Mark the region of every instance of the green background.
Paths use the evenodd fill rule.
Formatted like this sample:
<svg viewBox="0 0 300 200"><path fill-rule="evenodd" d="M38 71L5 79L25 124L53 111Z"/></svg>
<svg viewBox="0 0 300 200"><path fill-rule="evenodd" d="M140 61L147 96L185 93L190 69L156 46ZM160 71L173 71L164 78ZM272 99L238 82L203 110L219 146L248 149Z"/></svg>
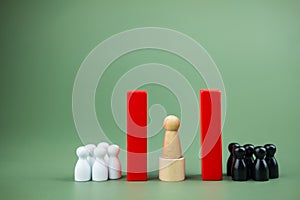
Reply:
<svg viewBox="0 0 300 200"><path fill-rule="evenodd" d="M206 1L79 1L25 1L7 0L0 3L0 58L1 63L0 80L1 93L0 104L0 199L157 199L170 198L177 199L189 198L198 199L230 199L234 198L251 199L299 199L300 191L298 187L300 163L299 150L299 116L300 30L300 1L296 0L243 1L239 0L219 1L214 0ZM225 165L228 154L226 145L232 141L262 145L266 143L275 143L278 148L276 156L280 165L280 179L262 183L251 181L241 183L232 181L226 177L220 182L204 182L200 180L199 135L184 155L187 161L186 166L187 181L175 183L160 182L156 178L157 172L152 173L148 182L127 182L123 179L118 181L77 183L73 182L73 171L76 161L75 148L82 144L76 131L72 115L72 90L76 74L83 60L97 44L114 34L133 28L155 26L173 29L189 35L205 47L216 63L222 75L227 94L227 115L223 130L223 164L225 173ZM135 65L151 62L167 64L177 69L188 78L196 91L200 88L205 88L202 78L197 76L187 63L174 55L153 50L142 50L125 56L115 61L106 72L98 87L96 99L97 115L112 141L125 148L124 134L115 126L108 106L111 89L122 74ZM156 85L149 85L144 88L149 90L149 104L160 103L164 105L169 113L179 113L178 103L169 91ZM150 141L149 148L155 149L162 144L163 130L156 138ZM183 138L185 133L180 133Z"/></svg>

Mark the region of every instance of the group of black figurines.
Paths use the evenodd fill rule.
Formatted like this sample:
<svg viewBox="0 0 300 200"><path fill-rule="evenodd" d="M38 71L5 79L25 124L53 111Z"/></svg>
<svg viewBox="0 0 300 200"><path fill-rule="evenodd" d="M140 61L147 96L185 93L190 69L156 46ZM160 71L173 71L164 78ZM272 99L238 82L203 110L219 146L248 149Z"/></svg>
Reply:
<svg viewBox="0 0 300 200"><path fill-rule="evenodd" d="M228 150L230 151L230 155L227 162L227 176L232 176L232 180L237 181L246 181L250 179L257 181L267 181L270 179L278 178L279 176L278 164L276 158L274 157L276 150L276 146L272 144L267 144L263 146L259 146L255 147L251 144L247 144L241 147L238 143L230 143L228 146ZM253 155L257 158L254 161Z"/></svg>

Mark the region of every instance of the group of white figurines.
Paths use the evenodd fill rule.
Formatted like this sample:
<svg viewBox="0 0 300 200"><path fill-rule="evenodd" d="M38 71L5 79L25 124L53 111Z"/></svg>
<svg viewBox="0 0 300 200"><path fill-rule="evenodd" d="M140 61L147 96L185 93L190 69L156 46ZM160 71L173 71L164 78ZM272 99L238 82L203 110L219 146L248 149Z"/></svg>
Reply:
<svg viewBox="0 0 300 200"><path fill-rule="evenodd" d="M78 157L78 160L75 166L74 175L75 181L91 181L89 180L98 181L105 181L109 179L118 179L122 177L121 163L118 157L120 150L119 146L114 144L110 145L105 142L100 142L97 146L93 144L89 144L84 146L77 147L76 153Z"/></svg>

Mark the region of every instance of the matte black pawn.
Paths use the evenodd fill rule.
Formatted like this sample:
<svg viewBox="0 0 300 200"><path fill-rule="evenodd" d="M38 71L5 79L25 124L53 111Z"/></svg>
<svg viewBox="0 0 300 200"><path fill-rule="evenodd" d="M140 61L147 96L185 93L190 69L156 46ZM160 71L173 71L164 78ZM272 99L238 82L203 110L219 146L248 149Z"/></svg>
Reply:
<svg viewBox="0 0 300 200"><path fill-rule="evenodd" d="M245 144L244 146L246 153L245 157L245 161L247 168L247 179L251 179L252 177L252 173L254 164L254 160L253 156L254 152L254 146L251 144Z"/></svg>
<svg viewBox="0 0 300 200"><path fill-rule="evenodd" d="M231 143L228 145L228 149L230 153L230 155L227 161L227 176L231 176L232 167L234 159L234 155L233 152L235 147L239 147L239 144L237 143Z"/></svg>
<svg viewBox="0 0 300 200"><path fill-rule="evenodd" d="M259 181L268 181L269 179L269 170L266 160L265 162L266 150L264 147L259 146L254 148L254 153L256 157L256 158L254 162L253 177L254 180Z"/></svg>
<svg viewBox="0 0 300 200"><path fill-rule="evenodd" d="M239 181L246 181L247 179L247 168L244 158L245 160L245 156L246 152L244 147L237 147L234 152L235 158L234 165L233 163L232 176L232 180Z"/></svg>
<svg viewBox="0 0 300 200"><path fill-rule="evenodd" d="M266 149L266 157L265 159L267 163L269 170L269 177L270 179L277 178L279 177L279 173L278 164L276 158L274 157L276 150L276 146L272 144L267 144L264 146Z"/></svg>

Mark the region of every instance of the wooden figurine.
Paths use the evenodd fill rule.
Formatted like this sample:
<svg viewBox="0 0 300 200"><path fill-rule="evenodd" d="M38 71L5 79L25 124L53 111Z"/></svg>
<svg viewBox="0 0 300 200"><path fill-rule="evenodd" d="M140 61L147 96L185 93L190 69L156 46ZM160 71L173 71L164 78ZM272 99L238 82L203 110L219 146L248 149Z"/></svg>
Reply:
<svg viewBox="0 0 300 200"><path fill-rule="evenodd" d="M178 134L178 130L180 125L180 121L176 116L172 115L165 117L164 124L165 134L164 138L164 142L163 146L162 155L159 159L159 179L163 181L181 181L185 179L185 160L182 154L179 136Z"/></svg>

